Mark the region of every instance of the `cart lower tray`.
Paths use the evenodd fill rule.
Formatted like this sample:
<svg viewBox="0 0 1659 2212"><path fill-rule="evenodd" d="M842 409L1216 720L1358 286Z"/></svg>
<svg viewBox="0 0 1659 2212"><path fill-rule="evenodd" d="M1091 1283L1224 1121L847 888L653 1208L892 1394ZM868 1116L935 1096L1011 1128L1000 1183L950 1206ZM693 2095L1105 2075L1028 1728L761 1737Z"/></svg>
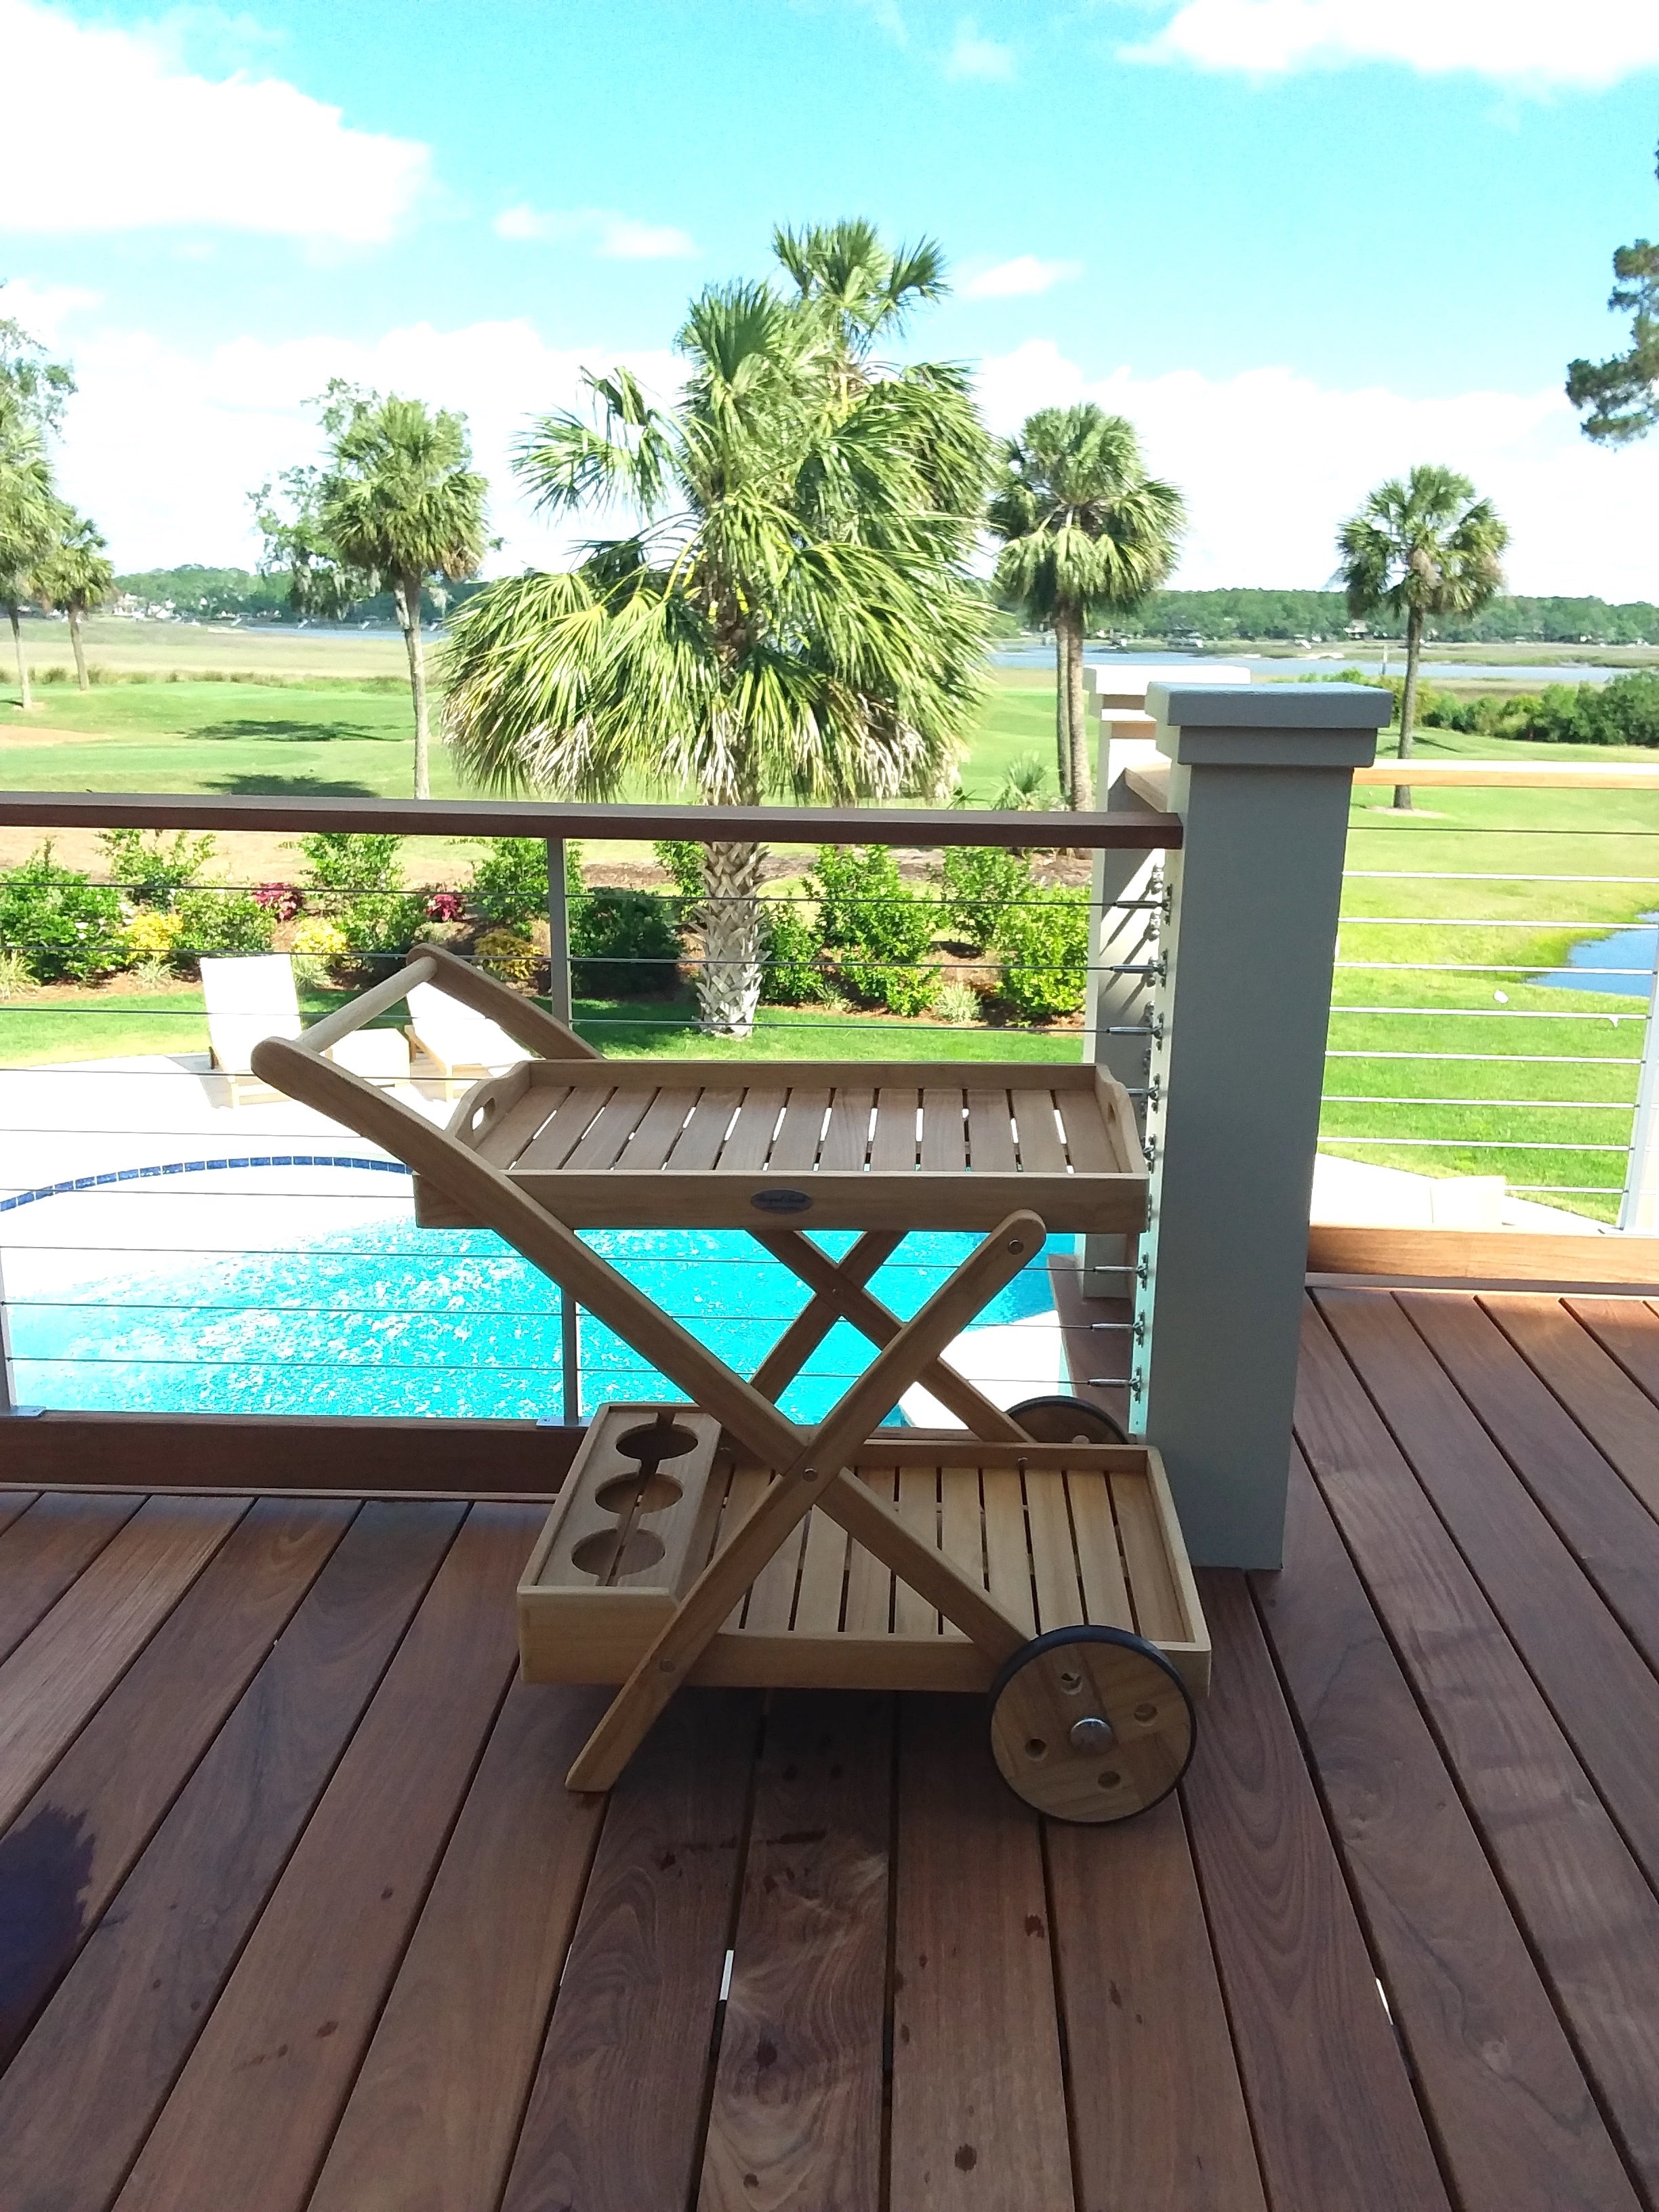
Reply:
<svg viewBox="0 0 1659 2212"><path fill-rule="evenodd" d="M1211 1649L1162 1465L1148 1447L987 1443L969 1436L897 1431L872 1438L854 1471L920 1534L977 1582L1028 1636L1085 1623L1135 1632L1164 1653L1194 1697L1208 1689ZM713 1418L681 1404L599 1408L517 1590L522 1674L532 1682L619 1683L672 1614L684 1592L743 1520L773 1476L730 1447ZM821 1510L814 1509L775 1554L690 1671L690 1682L755 1686L987 1691L996 1671L987 1655Z"/></svg>

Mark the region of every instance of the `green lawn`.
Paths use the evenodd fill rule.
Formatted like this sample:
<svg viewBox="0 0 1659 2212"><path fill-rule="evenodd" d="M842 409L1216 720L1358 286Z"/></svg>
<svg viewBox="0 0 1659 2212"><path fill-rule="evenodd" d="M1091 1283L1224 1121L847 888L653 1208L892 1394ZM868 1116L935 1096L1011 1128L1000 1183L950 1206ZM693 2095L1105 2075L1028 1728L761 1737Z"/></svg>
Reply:
<svg viewBox="0 0 1659 2212"><path fill-rule="evenodd" d="M42 686L27 718L16 706L15 691L0 690L0 787L15 789L76 789L364 798L407 796L413 781L410 711L406 690L377 678L365 686L331 678L315 683L149 682L99 685L85 696L65 685ZM1052 688L1034 688L1025 671L998 672L963 770L964 784L975 801L988 802L1012 758L1035 751L1048 763L1054 752ZM467 795L441 743L434 744L432 767L433 794L440 798Z"/></svg>
<svg viewBox="0 0 1659 2212"><path fill-rule="evenodd" d="M1076 1030L1048 1031L968 1028L864 1015L833 1015L819 1009L762 1008L755 1036L747 1042L708 1038L697 1030L694 1001L689 991L673 1000L578 1000L574 1026L609 1056L639 1054L710 1059L949 1059L1043 1062L1075 1060L1079 1048ZM51 996L0 1004L0 1067L149 1054L205 1053L208 1039L200 988L183 986L153 994L112 991L87 994L71 1002ZM302 1012L313 1020L346 1001L347 993L321 991L301 994ZM396 1011L371 1026L398 1026Z"/></svg>

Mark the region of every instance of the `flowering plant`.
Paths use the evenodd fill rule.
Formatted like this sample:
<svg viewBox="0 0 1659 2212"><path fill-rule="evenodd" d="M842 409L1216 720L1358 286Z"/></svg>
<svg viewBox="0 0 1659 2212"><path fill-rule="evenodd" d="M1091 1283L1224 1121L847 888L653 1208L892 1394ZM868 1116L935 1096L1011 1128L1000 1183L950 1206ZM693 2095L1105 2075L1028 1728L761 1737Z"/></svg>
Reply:
<svg viewBox="0 0 1659 2212"><path fill-rule="evenodd" d="M464 919L465 908L462 894L453 890L434 889L426 897L424 912L428 919L437 922L454 922Z"/></svg>
<svg viewBox="0 0 1659 2212"><path fill-rule="evenodd" d="M286 922L302 912L305 902L303 891L297 886L280 882L261 884L254 890L253 896L257 903L271 913L276 922Z"/></svg>

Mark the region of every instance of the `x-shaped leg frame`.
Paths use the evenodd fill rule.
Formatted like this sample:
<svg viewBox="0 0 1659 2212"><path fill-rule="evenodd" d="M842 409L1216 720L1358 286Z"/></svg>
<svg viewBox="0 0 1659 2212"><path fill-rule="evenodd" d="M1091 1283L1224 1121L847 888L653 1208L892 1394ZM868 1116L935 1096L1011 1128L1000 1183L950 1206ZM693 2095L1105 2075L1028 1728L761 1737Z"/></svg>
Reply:
<svg viewBox="0 0 1659 2212"><path fill-rule="evenodd" d="M753 1386L775 1402L837 1321L845 1319L879 1348L891 1342L902 1328L899 1319L864 1286L903 1240L905 1231L872 1231L863 1234L838 1262L799 1230L750 1231L754 1239L811 1289L815 1295L786 1331L752 1378ZM934 1358L915 1378L976 1436L988 1441L1030 1442L1019 1424L940 1358Z"/></svg>
<svg viewBox="0 0 1659 2212"><path fill-rule="evenodd" d="M776 1411L759 1395L726 1425L778 1474L732 1537L703 1569L624 1683L568 1772L568 1783L574 1790L608 1790L737 1601L807 1512L817 1505L969 1637L1000 1668L1027 1640L978 1583L915 1534L847 1465L911 1382L934 1375L941 1350L1042 1245L1045 1226L1034 1214L1013 1213L975 1249L908 1322L901 1323L872 1298L866 1334L886 1337L870 1366L814 1431L793 1431L793 1451L786 1458L777 1449ZM893 1243L866 1237L848 1257L872 1273ZM817 1301L830 1310L820 1335L842 1310L827 1292ZM770 1420L755 1418L763 1406Z"/></svg>

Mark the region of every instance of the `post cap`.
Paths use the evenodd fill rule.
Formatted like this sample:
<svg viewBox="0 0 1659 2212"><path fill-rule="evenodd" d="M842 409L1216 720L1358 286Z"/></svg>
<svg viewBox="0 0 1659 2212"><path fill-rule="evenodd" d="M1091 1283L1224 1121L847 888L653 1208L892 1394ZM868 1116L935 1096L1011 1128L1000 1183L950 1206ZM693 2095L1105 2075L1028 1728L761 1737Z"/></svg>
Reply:
<svg viewBox="0 0 1659 2212"><path fill-rule="evenodd" d="M1376 757L1376 732L1390 720L1394 704L1389 692L1364 685L1278 684L1235 688L1206 688L1156 682L1147 689L1146 710L1158 720L1158 748L1180 764L1321 768L1348 768L1370 764Z"/></svg>

